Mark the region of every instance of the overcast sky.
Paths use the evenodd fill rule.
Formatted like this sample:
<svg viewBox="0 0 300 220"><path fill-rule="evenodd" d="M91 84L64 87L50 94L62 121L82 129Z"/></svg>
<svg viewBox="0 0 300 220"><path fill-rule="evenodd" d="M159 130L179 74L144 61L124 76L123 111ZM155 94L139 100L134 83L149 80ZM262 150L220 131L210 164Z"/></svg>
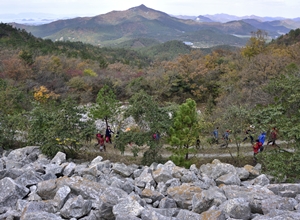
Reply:
<svg viewBox="0 0 300 220"><path fill-rule="evenodd" d="M300 0L146 0L142 1L136 0L0 0L0 15L7 14L30 13L47 13L59 15L93 16L107 13L114 10L121 11L143 4L150 8L164 12L173 15L192 15L196 16L201 15L223 13L240 16L252 15L263 16L280 17L293 18L300 17Z"/></svg>

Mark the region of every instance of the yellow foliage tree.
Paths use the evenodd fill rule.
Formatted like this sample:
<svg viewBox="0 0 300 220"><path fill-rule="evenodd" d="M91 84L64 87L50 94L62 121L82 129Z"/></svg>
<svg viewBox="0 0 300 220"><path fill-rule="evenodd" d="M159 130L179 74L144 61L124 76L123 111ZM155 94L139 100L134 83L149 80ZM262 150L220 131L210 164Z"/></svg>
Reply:
<svg viewBox="0 0 300 220"><path fill-rule="evenodd" d="M34 89L34 99L39 102L41 103L45 103L48 99L53 98L51 99L55 99L59 97L59 95L54 93L55 92L49 91L45 86L41 86L39 87Z"/></svg>
<svg viewBox="0 0 300 220"><path fill-rule="evenodd" d="M98 74L91 69L85 69L84 72L84 76L89 76L96 77L97 75Z"/></svg>

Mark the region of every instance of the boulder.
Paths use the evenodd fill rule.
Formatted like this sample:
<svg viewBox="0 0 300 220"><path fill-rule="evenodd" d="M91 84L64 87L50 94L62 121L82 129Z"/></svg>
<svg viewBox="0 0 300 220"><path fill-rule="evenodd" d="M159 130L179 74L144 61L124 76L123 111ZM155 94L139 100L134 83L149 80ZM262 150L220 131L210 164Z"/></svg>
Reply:
<svg viewBox="0 0 300 220"><path fill-rule="evenodd" d="M82 196L80 195L73 198L68 199L60 211L60 214L65 218L69 218L67 219L74 218L80 218L88 214L91 210L92 206L92 202L89 200L84 200Z"/></svg>
<svg viewBox="0 0 300 220"><path fill-rule="evenodd" d="M11 207L15 207L18 199L22 199L23 198L29 193L29 189L24 186L18 184L12 179L8 177L6 177L0 180L0 207L4 206Z"/></svg>

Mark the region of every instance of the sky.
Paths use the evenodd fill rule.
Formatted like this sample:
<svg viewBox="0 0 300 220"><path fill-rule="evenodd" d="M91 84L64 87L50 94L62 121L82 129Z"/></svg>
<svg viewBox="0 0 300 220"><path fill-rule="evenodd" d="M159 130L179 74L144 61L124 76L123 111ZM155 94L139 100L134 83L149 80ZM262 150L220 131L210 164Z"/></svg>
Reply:
<svg viewBox="0 0 300 220"><path fill-rule="evenodd" d="M300 0L145 0L141 1L137 0L0 0L0 16L9 14L30 13L45 13L58 15L87 16L94 16L107 13L114 10L121 11L144 4L146 6L153 9L164 12L170 15L187 15L194 16L210 14L209 15L222 13L239 16L243 16L254 15L264 17L278 17L293 18L300 17Z"/></svg>

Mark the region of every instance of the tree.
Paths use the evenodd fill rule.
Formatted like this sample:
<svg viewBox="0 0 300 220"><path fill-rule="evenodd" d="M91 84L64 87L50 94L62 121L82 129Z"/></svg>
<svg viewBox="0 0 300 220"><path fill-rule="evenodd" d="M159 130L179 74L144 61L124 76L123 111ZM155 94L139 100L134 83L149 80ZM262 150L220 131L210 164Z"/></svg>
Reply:
<svg viewBox="0 0 300 220"><path fill-rule="evenodd" d="M86 131L94 128L95 131L95 125L91 121L85 122L81 120L82 114L84 113L84 109L78 107L74 101L70 99L67 99L60 103L54 100L49 100L46 102L35 102L34 107L29 114L29 121L28 140L30 144L40 145L43 153L49 156L54 156L59 151L67 153L67 156L74 157L77 152L86 138ZM91 129L87 129L89 126Z"/></svg>
<svg viewBox="0 0 300 220"><path fill-rule="evenodd" d="M265 47L265 37L264 39L263 35L258 34L257 36L254 36L250 38L245 48L242 49L242 55L250 60L250 58L251 58L257 55L263 51Z"/></svg>
<svg viewBox="0 0 300 220"><path fill-rule="evenodd" d="M138 146L136 147L149 146L148 150L144 154L142 163L148 165L155 161L157 162L161 160L160 150L163 144L164 135L167 131L172 122L168 114L172 112L172 108L167 108L159 107L158 103L149 95L143 90L131 97L129 101L129 105L124 114L125 119L130 116L133 117L138 127L132 129L127 132L122 132L117 140L117 145L120 150L124 152L127 143L133 142ZM160 138L155 140L151 137L155 133L160 133Z"/></svg>
<svg viewBox="0 0 300 220"><path fill-rule="evenodd" d="M26 120L22 114L26 109L30 107L26 95L23 91L19 88L10 84L8 80L0 79L0 104L1 102L0 109L0 146L6 149L14 147L20 147L21 142L25 143L23 136L24 133L20 132L22 129L22 125L26 124Z"/></svg>
<svg viewBox="0 0 300 220"><path fill-rule="evenodd" d="M106 85L104 85L100 90L97 95L96 104L92 106L90 110L90 114L93 118L97 119L101 119L105 120L106 124L107 127L108 125L108 119L112 119L118 115L118 113L120 105L119 101L117 100L113 90Z"/></svg>
<svg viewBox="0 0 300 220"><path fill-rule="evenodd" d="M266 89L274 99L273 102L266 106L260 106L253 111L253 116L257 121L267 125L266 128L277 127L279 131L279 139L288 141L287 147L291 149L291 153L286 151L280 147L271 151L261 154L259 158L263 165L263 168L265 172L276 177L280 180L286 179L289 181L293 181L299 179L300 175L300 170L299 166L300 158L300 114L299 110L300 106L300 85L299 72L295 72L277 78L272 80Z"/></svg>
<svg viewBox="0 0 300 220"><path fill-rule="evenodd" d="M257 124L252 119L250 116L249 109L250 108L245 105L239 104L234 104L236 105L227 106L227 108L225 109L221 109L221 117L222 122L221 129L226 130L230 130L230 140L236 147L236 157L233 157L230 149L229 147L228 151L231 155L232 159L233 158L239 167L241 160L244 156L240 154L240 147L242 141L245 136L245 131L248 127L254 123L256 125L256 129L259 130L261 127ZM224 144L228 145L228 141Z"/></svg>
<svg viewBox="0 0 300 220"><path fill-rule="evenodd" d="M179 106L179 110L176 113L173 120L174 120L172 127L170 129L170 141L169 141L172 146L177 146L177 153L180 154L183 152L185 153L185 159L187 160L188 159L189 151L189 147L196 143L196 140L199 135L199 119L196 107L196 103L195 101L191 99L187 99L186 102Z"/></svg>

